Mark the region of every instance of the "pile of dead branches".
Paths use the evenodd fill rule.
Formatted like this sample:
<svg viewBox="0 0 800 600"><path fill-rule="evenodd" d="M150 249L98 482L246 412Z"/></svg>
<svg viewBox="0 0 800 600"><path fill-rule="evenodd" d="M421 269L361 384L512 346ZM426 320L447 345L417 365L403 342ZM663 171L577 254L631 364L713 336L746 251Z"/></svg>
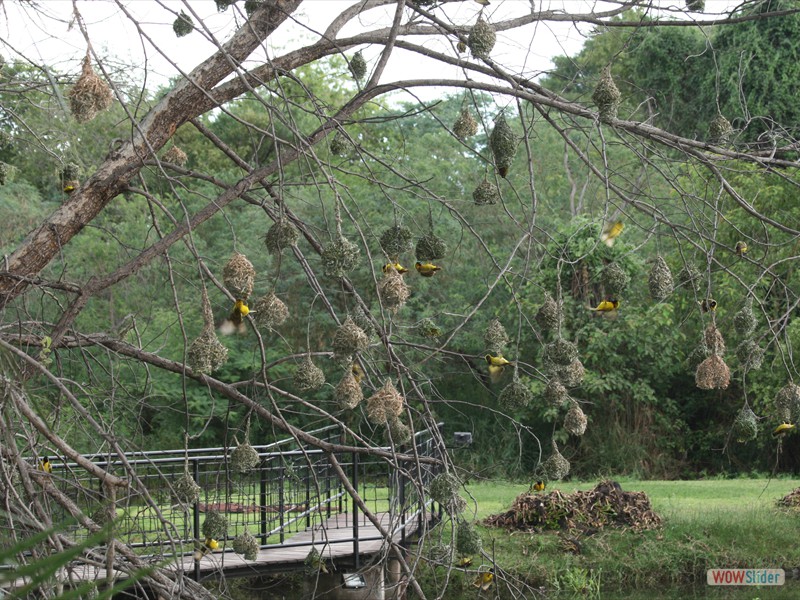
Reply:
<svg viewBox="0 0 800 600"><path fill-rule="evenodd" d="M598 530L607 526L628 527L636 530L657 529L662 523L662 518L653 511L648 496L643 492L624 492L617 482L603 481L590 491L577 491L571 494L555 491L545 494L526 492L516 498L510 510L500 514L487 517L485 524L510 530L537 531L545 529L556 530L589 529Z"/></svg>
<svg viewBox="0 0 800 600"><path fill-rule="evenodd" d="M781 499L777 500L777 504L780 506L794 508L800 508L800 488L796 488Z"/></svg>

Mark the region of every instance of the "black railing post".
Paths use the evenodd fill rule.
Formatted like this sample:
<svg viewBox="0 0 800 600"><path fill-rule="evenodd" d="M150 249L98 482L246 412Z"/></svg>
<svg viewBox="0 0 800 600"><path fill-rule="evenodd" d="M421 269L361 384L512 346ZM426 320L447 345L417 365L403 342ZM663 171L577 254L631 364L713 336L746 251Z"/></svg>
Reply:
<svg viewBox="0 0 800 600"><path fill-rule="evenodd" d="M330 478L331 480L331 474L330 461L326 459L325 468L325 485L326 507L326 518L330 519L331 515L331 492L332 488Z"/></svg>
<svg viewBox="0 0 800 600"><path fill-rule="evenodd" d="M282 464L278 471L279 475L279 504L278 508L279 512L280 539L280 543L283 544L285 540L285 534L284 529L285 517L284 508L285 510L284 487L284 479L285 469Z"/></svg>
<svg viewBox="0 0 800 600"><path fill-rule="evenodd" d="M306 527L307 529L311 527L311 481L313 474L313 461L311 465L307 465L306 468L307 475L306 476L305 502L306 520Z"/></svg>
<svg viewBox="0 0 800 600"><path fill-rule="evenodd" d="M356 497L354 496L352 500L352 514L353 522L352 526L353 536L353 547L354 563L355 569L360 569L359 552L359 515ZM353 451L352 460L352 470L351 481L357 497L358 493L358 470L359 466L358 461L358 453Z"/></svg>
<svg viewBox="0 0 800 600"><path fill-rule="evenodd" d="M204 541L201 540L200 523L200 514L199 505L200 499L198 496L198 500L194 503L193 510L193 529L194 539L200 541L202 550ZM200 485L200 465L198 459L193 459L193 476L194 482L198 485ZM194 560L194 580L200 582L200 560Z"/></svg>
<svg viewBox="0 0 800 600"><path fill-rule="evenodd" d="M262 458L260 464L260 494L259 498L260 530L261 543L266 546L267 542L267 468Z"/></svg>
<svg viewBox="0 0 800 600"><path fill-rule="evenodd" d="M407 513L406 500L406 483L402 465L401 464L397 474L398 488L398 500L400 504L400 508L401 514L400 513L401 536L401 545L405 545L406 541L406 517Z"/></svg>

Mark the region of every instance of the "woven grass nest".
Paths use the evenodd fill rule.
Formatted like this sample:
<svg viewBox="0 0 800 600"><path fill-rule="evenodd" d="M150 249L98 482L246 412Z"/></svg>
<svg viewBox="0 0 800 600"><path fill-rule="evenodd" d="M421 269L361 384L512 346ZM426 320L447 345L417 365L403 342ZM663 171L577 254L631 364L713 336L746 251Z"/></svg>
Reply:
<svg viewBox="0 0 800 600"><path fill-rule="evenodd" d="M657 256L654 264L650 272L648 282L650 294L653 300L660 302L664 300L672 294L674 287L673 278L670 269L661 255Z"/></svg>
<svg viewBox="0 0 800 600"><path fill-rule="evenodd" d="M333 345L333 359L338 362L343 363L352 363L354 356L368 347L369 341L368 337L364 331L357 325L356 325L351 317L347 316L344 322L338 327L334 336Z"/></svg>
<svg viewBox="0 0 800 600"><path fill-rule="evenodd" d="M548 292L545 292L543 302L536 314L535 319L538 325L543 329L549 331L554 331L558 328L561 317L561 311L558 304Z"/></svg>
<svg viewBox="0 0 800 600"><path fill-rule="evenodd" d="M711 143L723 144L728 142L733 131L733 128L729 120L720 114L709 124L709 134Z"/></svg>
<svg viewBox="0 0 800 600"><path fill-rule="evenodd" d="M467 108L463 108L453 125L453 133L462 141L475 135L478 130L478 122Z"/></svg>
<svg viewBox="0 0 800 600"><path fill-rule="evenodd" d="M93 119L98 113L108 109L111 105L113 98L111 89L107 83L95 73L92 67L90 56L88 52L82 63L82 72L75 84L69 91L70 111L78 123L85 123Z"/></svg>
<svg viewBox="0 0 800 600"><path fill-rule="evenodd" d="M758 432L758 426L757 417L749 406L745 406L738 413L733 426L733 432L734 436L738 442L743 443L756 439Z"/></svg>
<svg viewBox="0 0 800 600"><path fill-rule="evenodd" d="M190 34L194 29L194 24L192 18L182 10L173 23L173 30L177 38L180 38Z"/></svg>
<svg viewBox="0 0 800 600"><path fill-rule="evenodd" d="M386 438L387 443L392 443L396 446L403 445L410 443L412 439L412 432L409 426L404 423L400 418L391 418L387 421Z"/></svg>
<svg viewBox="0 0 800 600"><path fill-rule="evenodd" d="M512 410L528 406L533 398L533 394L530 390L528 386L523 383L519 378L515 376L512 381L500 393L498 397L498 403L504 408L508 410Z"/></svg>
<svg viewBox="0 0 800 600"><path fill-rule="evenodd" d="M437 339L442 336L444 332L442 328L437 325L431 318L423 318L417 325L415 329L423 338L430 339Z"/></svg>
<svg viewBox="0 0 800 600"><path fill-rule="evenodd" d="M255 560L257 559L260 546L258 540L246 530L242 534L238 535L232 542L232 547L235 553L243 556L247 560Z"/></svg>
<svg viewBox="0 0 800 600"><path fill-rule="evenodd" d="M237 299L247 300L252 293L256 274L253 264L249 261L245 255L238 252L235 252L223 268L223 280L226 287L231 294Z"/></svg>
<svg viewBox="0 0 800 600"><path fill-rule="evenodd" d="M379 295L383 306L388 310L392 312L396 312L403 307L410 296L410 290L403 277L395 269L391 268L385 271L382 278L379 283L378 288Z"/></svg>
<svg viewBox="0 0 800 600"><path fill-rule="evenodd" d="M400 255L411 251L413 247L413 234L409 228L401 225L393 225L385 230L381 235L379 240L381 248L390 259L396 260Z"/></svg>
<svg viewBox="0 0 800 600"><path fill-rule="evenodd" d="M188 161L188 156L178 145L174 145L162 155L162 159L164 162L175 164L179 166L184 166Z"/></svg>
<svg viewBox="0 0 800 600"><path fill-rule="evenodd" d="M328 277L334 278L343 277L350 273L357 266L360 255L360 249L358 245L350 241L345 236L337 236L337 238L326 244L321 251L321 257L324 274Z"/></svg>
<svg viewBox="0 0 800 600"><path fill-rule="evenodd" d="M205 538L222 539L226 536L228 527L228 522L226 518L218 512L214 510L211 510L206 513L206 516L202 526L202 533Z"/></svg>
<svg viewBox="0 0 800 600"><path fill-rule="evenodd" d="M602 281L607 295L617 297L621 295L628 285L630 281L630 276L616 263L611 263L605 267L602 273Z"/></svg>
<svg viewBox="0 0 800 600"><path fill-rule="evenodd" d="M493 154L495 165L500 176L504 178L506 177L517 151L517 140L503 113L500 113L496 119L494 127L490 135L489 144Z"/></svg>
<svg viewBox="0 0 800 600"><path fill-rule="evenodd" d="M260 462L260 458L258 452L246 441L237 445L230 454L230 463L233 470L240 474L246 474L253 470Z"/></svg>
<svg viewBox="0 0 800 600"><path fill-rule="evenodd" d="M543 475L546 480L553 481L561 480L568 475L570 468L570 463L559 451L556 441L551 439L552 454L541 464L541 470Z"/></svg>
<svg viewBox="0 0 800 600"><path fill-rule="evenodd" d="M661 517L653 511L649 497L643 492L624 492L618 483L611 481L603 481L590 491L576 491L568 495L558 490L545 494L523 493L516 498L509 511L488 517L485 521L486 525L512 530L531 532L542 530L571 530L602 529L606 527L630 528L637 531L660 528L663 522Z"/></svg>
<svg viewBox="0 0 800 600"><path fill-rule="evenodd" d="M251 312L255 314L255 321L258 326L270 331L283 324L287 319L289 315L289 310L286 304L271 291L256 302Z"/></svg>
<svg viewBox="0 0 800 600"><path fill-rule="evenodd" d="M558 366L568 366L578 358L578 348L574 343L562 338L558 338L544 346L544 362L549 368L551 365Z"/></svg>
<svg viewBox="0 0 800 600"><path fill-rule="evenodd" d="M391 380L387 379L382 387L367 399L367 405L366 409L368 420L374 424L384 424L393 417L398 417L402 414L405 401L403 397L396 389Z"/></svg>
<svg viewBox="0 0 800 600"><path fill-rule="evenodd" d="M490 205L495 204L500 201L501 197L498 187L494 184L485 179L475 189L472 194L473 201L477 205Z"/></svg>
<svg viewBox="0 0 800 600"><path fill-rule="evenodd" d="M363 392L360 384L355 377L351 365L345 372L334 391L334 399L339 409L344 410L355 409L363 399Z"/></svg>
<svg viewBox="0 0 800 600"><path fill-rule="evenodd" d="M778 411L780 420L787 422L793 419L800 419L800 386L793 383L789 383L779 390L775 398L775 405Z"/></svg>
<svg viewBox="0 0 800 600"><path fill-rule="evenodd" d="M753 297L748 297L740 310L735 314L733 319L734 327L738 334L745 337L751 336L757 326L757 320L753 308Z"/></svg>
<svg viewBox="0 0 800 600"><path fill-rule="evenodd" d="M361 81L367 73L367 65L361 51L357 51L349 62L349 68L353 78L357 81Z"/></svg>
<svg viewBox="0 0 800 600"><path fill-rule="evenodd" d="M486 350L493 354L502 354L510 340L505 328L497 318L493 318L489 323L484 333L484 342Z"/></svg>
<svg viewBox="0 0 800 600"><path fill-rule="evenodd" d="M548 383L543 392L543 398L547 404L555 408L559 408L570 399L567 389L557 378L552 378Z"/></svg>
<svg viewBox="0 0 800 600"><path fill-rule="evenodd" d="M466 502L460 495L461 484L457 477L451 473L443 472L434 477L429 486L429 493L431 497L436 503L440 504L447 514L452 516L461 512L466 508Z"/></svg>
<svg viewBox="0 0 800 600"><path fill-rule="evenodd" d="M198 373L209 374L217 370L227 362L228 350L219 340L216 335L210 303L206 291L202 292L202 306L204 325L200 335L191 343L187 351L187 364L194 371Z"/></svg>
<svg viewBox="0 0 800 600"><path fill-rule="evenodd" d="M571 434L577 436L583 436L587 427L588 421L586 416L576 401L572 400L571 405L565 416L563 424L565 430Z"/></svg>
<svg viewBox="0 0 800 600"><path fill-rule="evenodd" d="M313 391L317 390L323 386L325 382L325 376L323 371L315 365L309 356L306 356L300 363L294 373L293 380L295 386L299 392Z"/></svg>
<svg viewBox="0 0 800 600"><path fill-rule="evenodd" d="M466 556L479 555L482 549L482 540L479 533L474 525L467 521L462 520L458 523L456 531L456 550L459 555Z"/></svg>
<svg viewBox="0 0 800 600"><path fill-rule="evenodd" d="M279 254L282 250L297 244L299 237L299 232L295 227L288 219L281 217L269 228L265 236L265 244L268 250L272 254Z"/></svg>
<svg viewBox="0 0 800 600"><path fill-rule="evenodd" d="M761 368L765 354L765 350L758 345L753 339L745 339L736 347L735 354L742 368L748 370L757 370Z"/></svg>
<svg viewBox="0 0 800 600"><path fill-rule="evenodd" d="M609 123L616 119L621 100L621 94L614 81L611 75L610 67L606 66L603 70L599 81L591 97L598 109L599 117L602 122Z"/></svg>
<svg viewBox="0 0 800 600"><path fill-rule="evenodd" d="M11 166L4 162L0 162L0 185L5 185L9 177L11 170Z"/></svg>
<svg viewBox="0 0 800 600"><path fill-rule="evenodd" d="M185 472L175 479L172 488L174 496L180 503L188 505L196 503L200 499L201 488L194 480L188 472Z"/></svg>
<svg viewBox="0 0 800 600"><path fill-rule="evenodd" d="M730 383L730 369L724 361L719 355L713 354L698 365L695 376L697 388L708 390L713 389L726 389Z"/></svg>
<svg viewBox="0 0 800 600"><path fill-rule="evenodd" d="M426 262L442 259L446 256L448 249L446 241L431 232L422 236L417 240L415 248L415 254L417 261Z"/></svg>
<svg viewBox="0 0 800 600"><path fill-rule="evenodd" d="M677 278L678 286L684 287L689 291L696 293L700 291L702 275L698 268L691 264L685 264L679 272Z"/></svg>
<svg viewBox="0 0 800 600"><path fill-rule="evenodd" d="M468 36L467 44L473 57L481 59L488 58L496 42L496 34L494 28L481 16L479 16L474 26L472 27Z"/></svg>
<svg viewBox="0 0 800 600"><path fill-rule="evenodd" d="M724 339L721 333L714 323L707 326L704 332L704 336L703 343L710 353L722 356L725 353L726 347Z"/></svg>

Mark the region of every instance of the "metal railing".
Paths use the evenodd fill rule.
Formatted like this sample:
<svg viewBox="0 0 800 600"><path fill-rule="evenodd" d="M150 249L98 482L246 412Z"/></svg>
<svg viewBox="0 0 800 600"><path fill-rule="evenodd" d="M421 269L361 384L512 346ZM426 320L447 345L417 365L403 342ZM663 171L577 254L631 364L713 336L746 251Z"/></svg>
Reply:
<svg viewBox="0 0 800 600"><path fill-rule="evenodd" d="M113 509L115 538L126 543L142 555L158 561L192 553L203 544L202 521L211 510L226 516L228 526L226 538L218 540L223 548L230 549L232 540L246 530L257 538L261 550L314 545L314 541L292 541L294 535L312 528L349 528L352 534L325 543L351 544L354 563L358 567L361 543L382 538L359 535L359 528L363 522L358 506L343 487L326 454L317 448L303 446L293 438L261 446L253 446L259 455L259 464L246 474L235 473L230 463L230 448L211 448L169 451L135 452L124 457L92 455L84 456L114 474L125 477L134 472L142 485L132 485L124 494L119 491ZM396 466L374 455L354 452L334 455L370 512L388 514L389 529L405 544L409 542L408 530L422 530L424 519L436 519L436 513L424 490L438 471L437 464L414 461ZM74 463L51 459L53 484L74 501L84 513L99 521L103 512L110 513L101 482L90 477ZM438 440L431 429L415 433L414 444L401 448L404 453L427 458L441 458ZM198 501L188 505L177 501L174 483L188 471L201 490ZM338 441L342 434L336 425L309 432L328 442ZM87 530L77 527L70 533L76 540L87 535ZM54 506L54 521L59 517Z"/></svg>

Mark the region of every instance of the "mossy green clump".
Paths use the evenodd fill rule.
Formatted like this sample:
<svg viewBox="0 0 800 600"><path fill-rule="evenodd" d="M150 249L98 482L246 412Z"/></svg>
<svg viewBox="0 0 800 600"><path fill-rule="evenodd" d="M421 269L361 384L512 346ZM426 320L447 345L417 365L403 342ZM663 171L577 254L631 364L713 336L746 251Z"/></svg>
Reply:
<svg viewBox="0 0 800 600"><path fill-rule="evenodd" d="M598 109L600 120L605 123L609 123L616 119L621 100L621 94L614 81L611 75L610 67L606 66L602 71L600 79L593 93L592 98Z"/></svg>
<svg viewBox="0 0 800 600"><path fill-rule="evenodd" d="M716 118L712 120L709 126L709 133L711 143L724 144L728 142L733 131L733 128L730 122L723 115L719 114Z"/></svg>
<svg viewBox="0 0 800 600"><path fill-rule="evenodd" d="M473 201L477 205L493 205L500 201L501 197L498 187L494 184L485 179L476 187L472 194Z"/></svg>
<svg viewBox="0 0 800 600"><path fill-rule="evenodd" d="M415 255L418 261L427 262L441 259L446 256L448 249L446 241L431 232L420 237L417 241L415 249Z"/></svg>
<svg viewBox="0 0 800 600"><path fill-rule="evenodd" d="M490 136L489 143L494 159L495 165L500 176L504 178L506 177L517 151L517 140L503 113L500 113L495 120L495 124Z"/></svg>
<svg viewBox="0 0 800 600"><path fill-rule="evenodd" d="M460 521L457 526L456 535L456 550L459 555L466 556L470 556L480 554L482 547L482 541L479 533L474 525L467 521Z"/></svg>
<svg viewBox="0 0 800 600"><path fill-rule="evenodd" d="M354 56L350 59L349 66L350 71L354 79L360 82L365 77L367 70L367 65L361 51L357 51Z"/></svg>
<svg viewBox="0 0 800 600"><path fill-rule="evenodd" d="M192 18L182 10L181 11L173 23L173 30L177 38L180 38L190 34L194 31L194 24Z"/></svg>
<svg viewBox="0 0 800 600"><path fill-rule="evenodd" d="M472 27L468 36L467 44L473 57L486 60L489 56L496 42L496 34L493 26L488 23L482 16L479 16L474 26Z"/></svg>

